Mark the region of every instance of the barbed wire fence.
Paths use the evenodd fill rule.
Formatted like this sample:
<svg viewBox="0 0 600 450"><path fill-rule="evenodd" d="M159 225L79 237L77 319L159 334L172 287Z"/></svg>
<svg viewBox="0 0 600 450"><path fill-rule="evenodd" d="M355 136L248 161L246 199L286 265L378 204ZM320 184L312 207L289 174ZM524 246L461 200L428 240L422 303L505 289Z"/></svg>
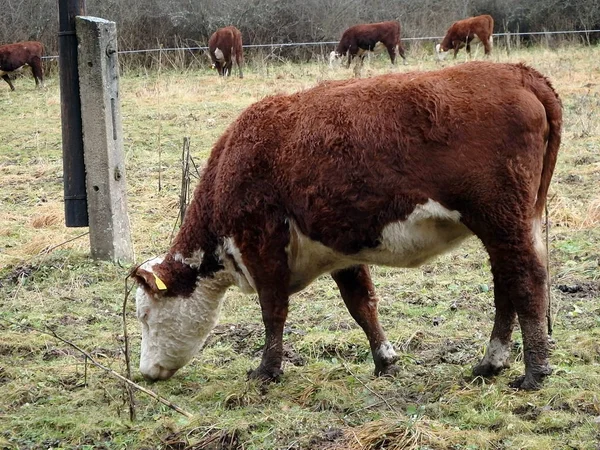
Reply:
<svg viewBox="0 0 600 450"><path fill-rule="evenodd" d="M576 35L585 34L600 33L600 29L595 29L591 30L572 30L550 31L518 32L513 33L507 32L493 34L493 38L504 37L509 38L513 37L532 36ZM252 49L269 48L274 49L290 47L298 47L321 46L337 45L339 41L316 41L312 42L273 43L267 44L247 44L243 45L243 49ZM208 46L192 46L188 47L161 47L145 49L121 50L117 51L119 55L138 54L158 52L185 51L204 51L208 50ZM444 36L426 36L422 37L401 37L401 41L434 41L443 39ZM59 59L57 55L41 57L45 60L52 60Z"/></svg>

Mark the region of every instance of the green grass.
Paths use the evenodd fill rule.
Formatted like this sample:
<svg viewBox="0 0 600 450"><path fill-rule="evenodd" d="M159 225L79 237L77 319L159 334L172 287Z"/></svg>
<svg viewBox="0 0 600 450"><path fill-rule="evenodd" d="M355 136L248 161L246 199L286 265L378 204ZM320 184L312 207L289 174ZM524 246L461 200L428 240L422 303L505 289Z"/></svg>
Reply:
<svg viewBox="0 0 600 450"><path fill-rule="evenodd" d="M0 448L326 449L489 449L598 449L600 434L600 190L600 82L600 48L594 47L525 48L507 55L496 49L495 61L526 61L551 78L563 101L565 118L563 143L550 195L552 292L556 315L551 362L555 370L540 392L515 392L507 383L524 371L519 350L520 332L515 332L514 366L493 380L472 379L471 367L482 356L494 318L492 282L486 255L476 239L418 270L373 268L383 325L399 353L400 375L393 379L376 379L366 338L347 312L333 282L324 276L293 298L284 340L287 354L282 382L265 387L246 381L246 371L257 366L264 335L257 300L230 289L220 323L200 355L168 382L147 384L135 369L133 379L194 414L190 420L140 392L136 393L137 421L129 422L126 393L118 380L84 361L78 352L51 336L31 329L52 330L90 352L100 362L124 374L122 308L128 267L89 260L87 235L55 248L87 230L63 227L59 80L48 78L47 90L36 91L30 77L18 78L15 92L0 86ZM353 72L340 68L330 72L326 64L256 64L245 69L245 78L223 80L207 70L127 71L120 81L129 201L136 261L165 252L177 217L182 139L188 135L194 160L202 167L215 140L246 106L274 92L296 92L325 79L350 77ZM395 71L431 70L441 66L424 53L411 56L408 65L391 69L384 57L374 58L363 71L364 76ZM135 366L138 360L140 333L130 301L127 319Z"/></svg>

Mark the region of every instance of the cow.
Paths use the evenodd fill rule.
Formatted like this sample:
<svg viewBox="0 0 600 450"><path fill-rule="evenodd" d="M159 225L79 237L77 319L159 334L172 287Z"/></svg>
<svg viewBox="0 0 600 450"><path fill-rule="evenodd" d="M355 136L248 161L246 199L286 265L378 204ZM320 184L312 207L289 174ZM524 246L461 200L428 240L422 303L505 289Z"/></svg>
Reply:
<svg viewBox="0 0 600 450"><path fill-rule="evenodd" d="M208 42L209 52L212 62L212 67L216 69L220 76L230 76L232 69L234 58L238 69L240 78L243 78L242 68L243 60L242 37L241 33L235 26L222 27L212 34Z"/></svg>
<svg viewBox="0 0 600 450"><path fill-rule="evenodd" d="M358 56L360 58L355 67L355 73L358 74L362 65L367 52L374 51L377 44L380 43L386 48L390 57L392 64L395 64L396 55L398 54L402 57L405 64L406 64L405 52L400 41L400 25L398 21L389 21L385 22L355 25L345 30L336 49L330 53L330 66L336 58L341 58L347 55L347 62L346 67L349 68L353 58Z"/></svg>
<svg viewBox="0 0 600 450"><path fill-rule="evenodd" d="M0 46L0 75L8 84L13 92L15 88L10 79L9 74L18 70L26 65L30 65L35 81L37 87L44 87L42 64L41 60L44 50L43 44L36 41L27 41L10 44Z"/></svg>
<svg viewBox="0 0 600 450"><path fill-rule="evenodd" d="M327 82L297 94L270 96L247 108L216 142L183 223L167 254L144 263L131 273L137 281L136 309L142 330L140 372L149 380L167 380L196 354L217 322L226 289L235 284L245 293L257 293L266 333L261 363L249 376L268 383L282 375L283 333L290 298L322 274L330 273L351 315L363 329L370 344L376 375L396 375L396 353L379 323L376 296L368 265L416 267L474 235L480 239L488 252L493 276L496 313L491 337L483 359L473 368L476 376L494 376L509 365L512 329L518 317L523 337L525 374L511 384L517 389L537 389L551 372L545 316L547 303L545 252L542 237L542 216L561 140L562 110L560 99L546 77L524 64L502 64L482 61L462 64L437 71L388 74L371 78ZM493 80L493 84L472 83L473 79Z"/></svg>
<svg viewBox="0 0 600 450"><path fill-rule="evenodd" d="M493 43L493 36L494 19L489 15L479 15L481 16L472 17L457 21L451 25L441 43L436 45L436 53L439 59L444 59L447 51L454 49L454 60L460 48L465 47L470 58L470 44L476 36L483 43L485 55L491 54Z"/></svg>

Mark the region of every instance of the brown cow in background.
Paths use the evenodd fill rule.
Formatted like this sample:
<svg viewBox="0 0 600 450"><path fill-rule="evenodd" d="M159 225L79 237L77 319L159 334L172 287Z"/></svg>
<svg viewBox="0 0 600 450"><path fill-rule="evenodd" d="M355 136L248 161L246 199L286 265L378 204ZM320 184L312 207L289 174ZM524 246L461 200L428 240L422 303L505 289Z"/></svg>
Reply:
<svg viewBox="0 0 600 450"><path fill-rule="evenodd" d="M484 47L485 55L489 55L492 49L493 41L492 37L494 24L493 18L489 15L482 15L457 21L452 24L448 30L442 42L436 46L436 53L439 59L444 59L445 55L440 54L454 48L454 58L456 58L459 49L466 45L466 51L470 57L470 43L476 36L481 41Z"/></svg>
<svg viewBox="0 0 600 450"><path fill-rule="evenodd" d="M26 65L30 66L37 86L44 87L43 77L43 73L41 61L44 49L43 44L36 41L27 41L0 46L0 75L9 85L13 92L15 88L10 79L9 74L18 70Z"/></svg>
<svg viewBox="0 0 600 450"><path fill-rule="evenodd" d="M209 47L209 52L213 65L221 76L230 76L233 64L233 59L235 58L239 73L239 77L243 79L242 66L243 61L242 38L241 32L235 26L229 26L219 29L211 35L208 45Z"/></svg>
<svg viewBox="0 0 600 450"><path fill-rule="evenodd" d="M365 57L369 51L374 51L377 44L381 43L388 51L392 64L395 64L396 55L399 54L406 64L405 53L400 41L400 25L398 21L388 21L377 23L356 25L345 30L335 51L330 54L330 64L335 59L348 55L348 58L346 67L349 67L353 58L358 56L360 59L355 68L356 75L362 66Z"/></svg>

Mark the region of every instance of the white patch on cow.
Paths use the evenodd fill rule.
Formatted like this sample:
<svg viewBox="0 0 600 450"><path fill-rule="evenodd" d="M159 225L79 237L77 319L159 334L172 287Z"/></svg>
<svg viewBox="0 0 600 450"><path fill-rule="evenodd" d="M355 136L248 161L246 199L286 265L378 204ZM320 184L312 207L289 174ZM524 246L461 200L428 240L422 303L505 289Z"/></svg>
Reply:
<svg viewBox="0 0 600 450"><path fill-rule="evenodd" d="M472 234L470 230L460 221L460 212L446 209L436 201L429 199L425 204L417 205L407 219L389 224L384 228L380 237L381 244L373 249L366 249L358 253L358 256L364 258L366 263L386 265L400 267L417 267L432 258L454 247Z"/></svg>
<svg viewBox="0 0 600 450"><path fill-rule="evenodd" d="M215 57L219 62L223 62L224 60L224 55L222 51L218 48L216 48L214 52L215 56Z"/></svg>
<svg viewBox="0 0 600 450"><path fill-rule="evenodd" d="M294 221L290 220L290 242L286 248L288 263L291 272L290 291L296 292L302 289L321 274L331 272L359 264L385 265L395 267L416 267L457 245L473 233L460 221L460 212L446 209L439 203L429 199L425 204L417 205L411 214L404 220L391 223L384 227L380 237L380 245L371 249L364 249L354 254L347 255L336 251L304 235L298 228Z"/></svg>
<svg viewBox="0 0 600 450"><path fill-rule="evenodd" d="M502 368L509 367L509 363L508 361L510 354L510 348L509 344L503 344L500 340L496 339L492 339L488 345L486 351L485 355L479 365L484 366L489 365L496 369L500 369Z"/></svg>
<svg viewBox="0 0 600 450"><path fill-rule="evenodd" d="M539 218L534 218L532 225L532 232L534 249L541 261L545 264L547 257L547 252L544 239L543 238L541 219Z"/></svg>
<svg viewBox="0 0 600 450"><path fill-rule="evenodd" d="M392 345L389 341L384 341L379 347L377 350L377 355L378 353L379 357L385 361L394 361L397 355Z"/></svg>
<svg viewBox="0 0 600 450"><path fill-rule="evenodd" d="M147 378L153 380L163 380L169 378L193 357L204 343L211 330L216 326L220 312L224 293L233 281L230 274L225 271L219 271L212 276L198 280L195 290L190 297L175 297L155 295L138 286L136 294L136 303L137 315L142 325L142 340L140 360L140 372ZM154 266L162 262L162 258L156 258L141 265L142 269L152 272Z"/></svg>
<svg viewBox="0 0 600 450"><path fill-rule="evenodd" d="M225 270L230 272L235 280L235 283L243 293L250 294L256 292L256 286L254 281L246 266L243 261L241 253L238 247L237 247L233 238L229 237L224 240L223 247L223 251L233 257L235 263L242 273L239 272L233 265L227 266L228 258L224 255L220 258L225 265Z"/></svg>
<svg viewBox="0 0 600 450"><path fill-rule="evenodd" d="M193 268L199 268L201 264L203 259L204 253L200 248L192 253L190 257L185 257L179 252L175 253L173 257L177 261L187 265Z"/></svg>

